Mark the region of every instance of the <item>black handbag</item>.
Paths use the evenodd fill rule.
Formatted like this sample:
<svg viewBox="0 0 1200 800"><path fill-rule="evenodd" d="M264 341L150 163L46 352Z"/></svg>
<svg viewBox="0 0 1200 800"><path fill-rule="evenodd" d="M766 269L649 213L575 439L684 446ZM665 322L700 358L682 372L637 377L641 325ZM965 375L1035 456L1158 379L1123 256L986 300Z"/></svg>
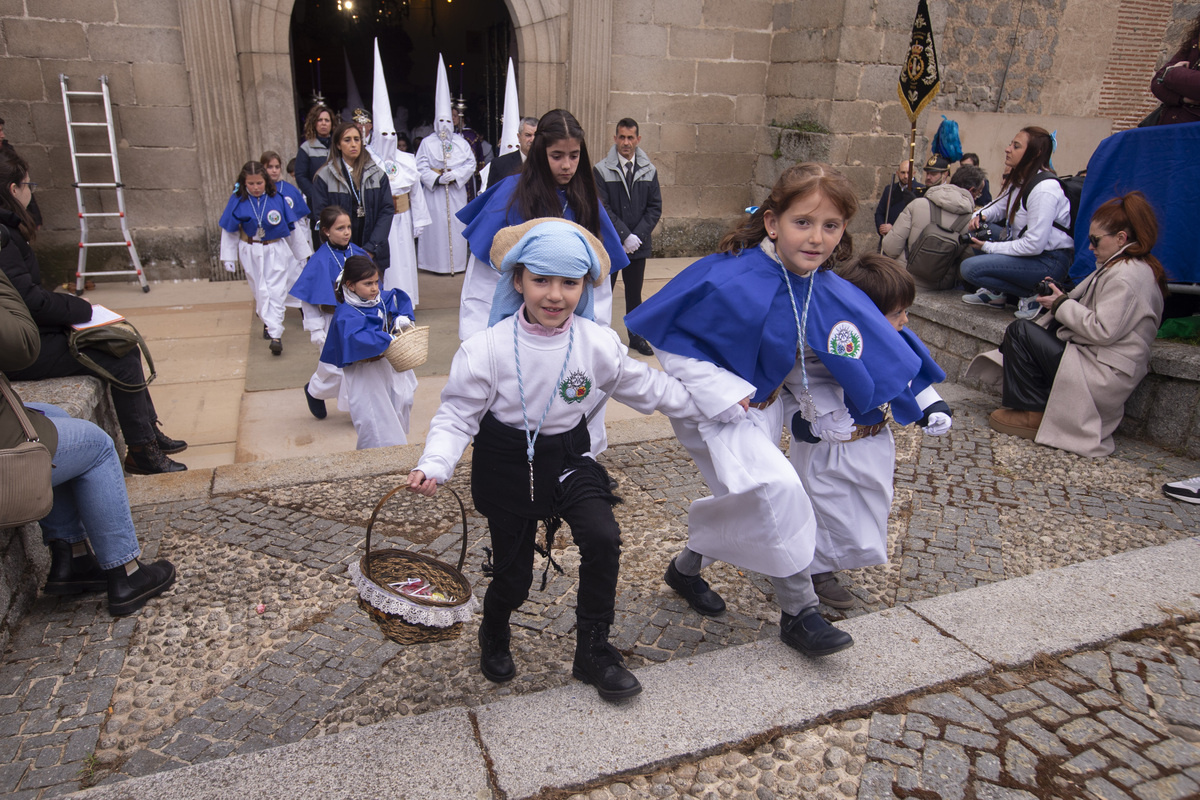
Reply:
<svg viewBox="0 0 1200 800"><path fill-rule="evenodd" d="M125 321L117 321L104 325L73 331L69 339L69 349L72 357L97 374L106 382L114 388L129 392L144 390L156 378L156 372L152 358L144 339L133 325ZM149 368L147 377L143 383L133 384L125 383L119 380L82 351L88 348L103 351L117 358L123 358L135 348L139 348Z"/></svg>

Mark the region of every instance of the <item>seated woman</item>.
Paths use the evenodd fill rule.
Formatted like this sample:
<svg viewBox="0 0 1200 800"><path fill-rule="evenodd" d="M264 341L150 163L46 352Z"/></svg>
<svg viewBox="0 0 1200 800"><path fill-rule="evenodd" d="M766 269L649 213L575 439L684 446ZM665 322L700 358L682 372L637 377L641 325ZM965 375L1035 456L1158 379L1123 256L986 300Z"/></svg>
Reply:
<svg viewBox="0 0 1200 800"><path fill-rule="evenodd" d="M44 288L37 259L30 246L36 232L27 210L32 194L27 162L10 151L0 151L0 222L10 229L12 240L0 252L0 266L22 297L40 332L40 355L32 363L8 373L11 380L30 380L77 375L95 374L72 356L69 347L70 326L91 320L92 306L86 300L67 293L52 292ZM128 449L124 469L133 474L152 474L185 471L186 466L167 457L187 449L187 442L169 438L158 426L158 418L147 388L134 391L116 390L111 391L114 410ZM136 348L120 358L99 350L84 348L83 352L119 381L132 385L144 384L145 380L140 351Z"/></svg>
<svg viewBox="0 0 1200 800"><path fill-rule="evenodd" d="M1008 326L1000 349L977 356L966 374L991 383L1002 376L1002 408L992 413L988 422L993 429L1089 457L1104 457L1114 450L1112 434L1122 419L1125 401L1148 371L1151 345L1160 324L1167 284L1161 264L1150 254L1158 234L1154 211L1142 193L1135 191L1102 204L1092 218L1088 237L1098 268L1067 294L1052 285L1049 294L1037 298L1040 307L1051 312L1034 321L1020 319Z"/></svg>
<svg viewBox="0 0 1200 800"><path fill-rule="evenodd" d="M976 293L962 296L965 303L1003 308L1009 294L1018 297L1016 317L1029 320L1040 312L1035 289L1045 275L1065 284L1074 255L1074 243L1070 232L1070 204L1050 165L1054 144L1049 132L1039 127L1027 127L1019 131L1005 150L1006 174L998 197L982 209L968 227L974 232L986 223L993 223L1002 227L1003 241L989 241L973 238L973 244L980 254L962 261L961 272L964 282L981 288Z"/></svg>
<svg viewBox="0 0 1200 800"><path fill-rule="evenodd" d="M121 464L110 436L87 420L74 419L53 405L31 404L26 412L39 437L52 453L53 504L50 513L40 522L44 543L51 549L51 565L44 592L50 595L70 595L107 590L109 611L116 617L137 612L148 600L166 591L175 582L175 568L167 559L144 565L138 559L140 548L131 517ZM38 329L19 293L5 276L0 273L0 371L23 369L36 359L41 345ZM26 439L15 411L8 403L0 400L0 447L12 447ZM0 472L0 482L8 478Z"/></svg>

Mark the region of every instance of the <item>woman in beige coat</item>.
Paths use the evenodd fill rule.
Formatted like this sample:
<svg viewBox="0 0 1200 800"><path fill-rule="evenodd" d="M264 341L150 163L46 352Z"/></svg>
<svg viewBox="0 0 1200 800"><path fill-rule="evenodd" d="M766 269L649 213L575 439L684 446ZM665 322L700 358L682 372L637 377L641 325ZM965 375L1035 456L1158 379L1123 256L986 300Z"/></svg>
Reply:
<svg viewBox="0 0 1200 800"><path fill-rule="evenodd" d="M1000 349L975 358L966 374L986 381L1002 378L1003 407L989 415L989 425L999 432L1013 434L1088 457L1104 457L1114 450L1112 435L1123 417L1124 403L1148 371L1151 346L1160 323L1167 286L1161 265L1150 253L1157 236L1157 223L1152 207L1141 193L1135 191L1101 205L1092 218L1088 240L1099 267L1066 295L1052 284L1050 293L1037 300L1049 312L1034 321L1018 320L1008 327Z"/></svg>

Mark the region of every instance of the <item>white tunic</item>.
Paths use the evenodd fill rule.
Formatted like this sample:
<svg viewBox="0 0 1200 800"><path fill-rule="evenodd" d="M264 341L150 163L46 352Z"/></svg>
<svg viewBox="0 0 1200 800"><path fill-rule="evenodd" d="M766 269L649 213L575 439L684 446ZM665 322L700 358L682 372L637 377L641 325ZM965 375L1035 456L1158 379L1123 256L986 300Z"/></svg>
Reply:
<svg viewBox="0 0 1200 800"><path fill-rule="evenodd" d="M445 156L441 140L435 136L428 136L422 140L416 156L416 163L430 220L429 226L422 236L417 261L418 269L442 274L464 272L467 265L468 246L462 234L465 226L455 215L467 202L466 183L475 172L476 162L469 144L459 134L454 134L449 159ZM443 176L434 170L447 170L453 177L453 182L444 185L440 180Z"/></svg>
<svg viewBox="0 0 1200 800"><path fill-rule="evenodd" d="M294 281L293 269L296 261L306 261L312 252L307 230L297 225L287 237L267 244L243 242L237 233L221 229L220 260L225 263L240 260L255 299L256 312L265 325L271 338L281 338L283 331L285 304L289 289Z"/></svg>
<svg viewBox="0 0 1200 800"><path fill-rule="evenodd" d="M572 317L570 328L550 336L537 335L519 324L515 314L462 343L453 360L450 375L426 439L426 445L417 468L440 483L450 478L459 459L476 432L485 413L489 411L503 424L521 431L536 429L549 400L549 410L541 427L541 435L561 434L574 428L582 417L593 415L610 396L645 414L658 410L672 417L682 417L698 421L704 418L681 382L630 357L615 332L583 318ZM513 340L515 330L519 336L521 380L519 384ZM522 385L531 428L527 429L521 403ZM570 345L570 356L565 372L562 367ZM590 457L597 452L594 441Z"/></svg>
<svg viewBox="0 0 1200 800"><path fill-rule="evenodd" d="M390 264L384 275L383 289L399 289L408 294L415 308L419 302L419 292L417 276L417 256L415 239L421 235L431 222L426 205L425 196L415 158L412 154L397 151L384 158L371 151L377 162L389 180L393 196L408 195L409 209L401 213L394 214L389 235Z"/></svg>
<svg viewBox="0 0 1200 800"><path fill-rule="evenodd" d="M338 403L339 407L348 409L358 437L356 450L406 444L411 412L417 380L413 371L397 372L385 358L373 361L362 361L346 365L342 370Z"/></svg>

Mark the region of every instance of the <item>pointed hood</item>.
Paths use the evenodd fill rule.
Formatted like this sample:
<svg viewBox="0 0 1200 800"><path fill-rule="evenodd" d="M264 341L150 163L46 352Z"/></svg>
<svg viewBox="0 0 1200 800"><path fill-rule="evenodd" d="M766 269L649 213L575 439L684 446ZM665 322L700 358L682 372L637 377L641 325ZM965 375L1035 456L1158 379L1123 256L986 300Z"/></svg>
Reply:
<svg viewBox="0 0 1200 800"><path fill-rule="evenodd" d="M380 159L385 161L394 157L397 147L397 139L391 109L391 105L384 75L377 37L374 43L374 65L372 110L373 120L373 146Z"/></svg>
<svg viewBox="0 0 1200 800"><path fill-rule="evenodd" d="M502 128L497 155L502 155L519 150L520 111L513 64L510 56L508 63L506 86L503 109Z"/></svg>
<svg viewBox="0 0 1200 800"><path fill-rule="evenodd" d="M348 56L343 48L344 64L346 79L347 104L346 109L353 113L354 109L365 107L353 73Z"/></svg>
<svg viewBox="0 0 1200 800"><path fill-rule="evenodd" d="M454 131L451 109L451 101L447 73L442 55L439 52L438 69L435 96L435 111L434 130L437 135L444 140L450 139Z"/></svg>

